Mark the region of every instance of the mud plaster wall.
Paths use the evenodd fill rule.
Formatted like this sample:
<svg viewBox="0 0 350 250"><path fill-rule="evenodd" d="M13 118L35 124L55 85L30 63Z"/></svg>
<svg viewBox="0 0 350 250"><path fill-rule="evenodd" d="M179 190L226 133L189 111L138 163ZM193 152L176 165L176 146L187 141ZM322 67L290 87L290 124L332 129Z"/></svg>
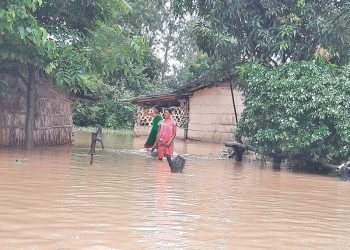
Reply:
<svg viewBox="0 0 350 250"><path fill-rule="evenodd" d="M236 123L235 118L231 92L229 82L223 83L217 86L205 88L194 92L189 102L189 114L188 139L192 139L202 141L215 142L222 143L233 139L233 133L236 127ZM236 89L233 90L235 103L239 121L239 119L243 110L242 92Z"/></svg>

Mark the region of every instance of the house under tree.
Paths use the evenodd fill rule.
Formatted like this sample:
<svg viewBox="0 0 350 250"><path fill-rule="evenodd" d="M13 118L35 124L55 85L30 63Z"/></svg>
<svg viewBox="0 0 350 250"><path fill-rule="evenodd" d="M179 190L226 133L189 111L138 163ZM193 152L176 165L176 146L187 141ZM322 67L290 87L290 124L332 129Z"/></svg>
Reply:
<svg viewBox="0 0 350 250"><path fill-rule="evenodd" d="M145 111L147 111L155 104L160 104L164 107L172 108L172 117L177 123L177 138L220 143L232 140L237 123L243 110L242 92L236 87L232 87L229 81L218 82L207 84L200 80L196 80L184 86L180 87L171 93L143 96L123 101L132 103L138 106L135 116L135 121L134 132L136 136L145 136L149 133L152 120L152 117L145 115Z"/></svg>

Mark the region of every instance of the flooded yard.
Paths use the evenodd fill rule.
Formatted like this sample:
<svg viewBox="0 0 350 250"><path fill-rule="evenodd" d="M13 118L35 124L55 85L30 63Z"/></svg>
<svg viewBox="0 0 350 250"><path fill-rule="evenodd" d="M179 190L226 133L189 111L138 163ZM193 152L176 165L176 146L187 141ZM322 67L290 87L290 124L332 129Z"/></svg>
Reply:
<svg viewBox="0 0 350 250"><path fill-rule="evenodd" d="M90 133L77 133L72 145L37 148L30 152L9 148L0 148L0 245L2 250L11 249L350 249L350 207L349 184L333 177L272 170L270 166L246 161L240 163L220 159L221 144L175 141L175 151L181 153L187 161L183 174L172 174L166 162L153 159L142 148L146 138L135 138L131 136L105 135L105 150L101 150L98 144L93 166L89 165Z"/></svg>

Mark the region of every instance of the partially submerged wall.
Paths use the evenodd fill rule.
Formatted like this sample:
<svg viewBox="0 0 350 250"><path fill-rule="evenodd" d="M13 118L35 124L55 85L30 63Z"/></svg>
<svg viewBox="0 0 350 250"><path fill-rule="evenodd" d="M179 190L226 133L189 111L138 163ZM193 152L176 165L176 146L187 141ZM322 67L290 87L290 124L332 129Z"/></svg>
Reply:
<svg viewBox="0 0 350 250"><path fill-rule="evenodd" d="M54 145L67 143L71 141L73 122L72 116L73 108L73 102L63 93L55 88L50 84L40 81L37 85L37 96L35 116L34 141L35 145ZM18 77L7 75L0 78L8 85L10 92L0 94L0 145L21 145L24 141L24 133L26 114L26 86Z"/></svg>
<svg viewBox="0 0 350 250"><path fill-rule="evenodd" d="M201 89L194 92L192 97L190 97L189 106L190 106L189 111L188 138L201 141L216 142L222 143L233 139L233 133L236 127L236 122L235 118L231 92L229 83L227 82L214 86ZM232 92L234 93L235 104L239 120L240 117L243 110L242 93L236 89Z"/></svg>

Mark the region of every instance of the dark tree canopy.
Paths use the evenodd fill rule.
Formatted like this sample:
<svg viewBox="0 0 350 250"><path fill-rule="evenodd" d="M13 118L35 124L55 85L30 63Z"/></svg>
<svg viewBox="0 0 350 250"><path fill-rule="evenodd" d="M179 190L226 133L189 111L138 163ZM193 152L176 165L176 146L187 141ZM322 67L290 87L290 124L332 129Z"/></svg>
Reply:
<svg viewBox="0 0 350 250"><path fill-rule="evenodd" d="M333 57L334 62L341 64L348 63L350 56L350 29L345 28L350 26L350 2L342 0L322 0L318 1L296 0L289 0L283 1L275 0L174 0L174 8L180 14L191 12L197 13L201 19L198 23L195 32L197 42L201 49L218 57L240 62L256 59L268 65L275 65L291 61L306 60L312 58L315 49L319 45L329 50Z"/></svg>

